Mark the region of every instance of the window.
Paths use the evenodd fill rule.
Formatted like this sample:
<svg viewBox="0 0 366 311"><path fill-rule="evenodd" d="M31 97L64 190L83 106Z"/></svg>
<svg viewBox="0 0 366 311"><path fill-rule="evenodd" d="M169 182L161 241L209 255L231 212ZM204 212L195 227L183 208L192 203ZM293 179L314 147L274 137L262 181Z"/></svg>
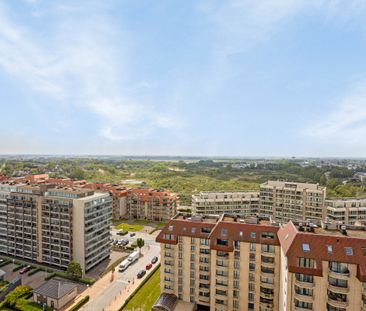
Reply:
<svg viewBox="0 0 366 311"><path fill-rule="evenodd" d="M361 249L362 251L362 255L365 256L366 256L366 247L362 247Z"/></svg>
<svg viewBox="0 0 366 311"><path fill-rule="evenodd" d="M327 250L328 254L332 254L333 253L332 246L333 245L327 245Z"/></svg>
<svg viewBox="0 0 366 311"><path fill-rule="evenodd" d="M217 243L216 244L220 246L228 246L229 245L228 240L217 239Z"/></svg>
<svg viewBox="0 0 366 311"><path fill-rule="evenodd" d="M298 257L297 260L297 265L298 267L307 268L316 268L316 263L314 259L308 258Z"/></svg>
<svg viewBox="0 0 366 311"><path fill-rule="evenodd" d="M173 229L173 225L169 225L168 228L169 231L172 231Z"/></svg>
<svg viewBox="0 0 366 311"><path fill-rule="evenodd" d="M240 237L243 237L243 231L240 231L239 234Z"/></svg>
<svg viewBox="0 0 366 311"><path fill-rule="evenodd" d="M194 227L192 227L191 231L193 235L196 231L196 228Z"/></svg>
<svg viewBox="0 0 366 311"><path fill-rule="evenodd" d="M310 245L306 243L303 243L302 246L302 250L305 252L310 252Z"/></svg>
<svg viewBox="0 0 366 311"><path fill-rule="evenodd" d="M250 237L254 239L255 237L256 239L256 232L251 232Z"/></svg>
<svg viewBox="0 0 366 311"><path fill-rule="evenodd" d="M262 238L271 239L275 239L275 234L272 232L262 232L261 236Z"/></svg>
<svg viewBox="0 0 366 311"><path fill-rule="evenodd" d="M353 251L352 247L345 247L345 251L346 255L351 256L353 255Z"/></svg>
<svg viewBox="0 0 366 311"><path fill-rule="evenodd" d="M223 236L227 236L228 234L228 230L226 229L221 229L221 235Z"/></svg>

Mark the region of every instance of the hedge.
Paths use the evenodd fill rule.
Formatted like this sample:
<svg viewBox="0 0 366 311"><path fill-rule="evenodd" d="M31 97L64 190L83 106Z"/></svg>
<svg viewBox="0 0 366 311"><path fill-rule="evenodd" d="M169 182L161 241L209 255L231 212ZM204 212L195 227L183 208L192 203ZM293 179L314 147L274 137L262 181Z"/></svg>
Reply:
<svg viewBox="0 0 366 311"><path fill-rule="evenodd" d="M37 273L37 272L44 271L44 269L39 267L38 268L31 270L28 274L28 276L31 276Z"/></svg>
<svg viewBox="0 0 366 311"><path fill-rule="evenodd" d="M52 278L57 276L62 278L77 282L82 283L87 285L91 285L95 283L96 281L95 279L91 278L87 278L87 277L80 279L76 279L66 274L68 273L62 272L52 272L54 273L50 273L45 279L45 280L49 280Z"/></svg>
<svg viewBox="0 0 366 311"><path fill-rule="evenodd" d="M86 296L82 299L71 308L70 307L69 311L76 311L78 310L84 305L88 302L90 297L88 296Z"/></svg>
<svg viewBox="0 0 366 311"><path fill-rule="evenodd" d="M0 267L6 266L7 265L11 263L11 260L7 260L9 259L5 260L1 263L0 262Z"/></svg>
<svg viewBox="0 0 366 311"><path fill-rule="evenodd" d="M136 294L141 288L152 276L160 267L160 262L151 272L139 285L131 294L125 301L123 305L118 309L118 311L122 311L123 309Z"/></svg>

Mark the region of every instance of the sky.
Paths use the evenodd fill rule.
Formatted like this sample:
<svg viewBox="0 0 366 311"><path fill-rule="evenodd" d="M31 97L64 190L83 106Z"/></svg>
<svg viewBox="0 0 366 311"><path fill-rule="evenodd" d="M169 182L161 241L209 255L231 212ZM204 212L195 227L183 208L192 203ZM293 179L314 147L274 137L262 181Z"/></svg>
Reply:
<svg viewBox="0 0 366 311"><path fill-rule="evenodd" d="M0 0L0 154L45 154L177 155L216 156L263 156L366 157L366 1L362 0L206 0L143 0L139 1L125 0Z"/></svg>

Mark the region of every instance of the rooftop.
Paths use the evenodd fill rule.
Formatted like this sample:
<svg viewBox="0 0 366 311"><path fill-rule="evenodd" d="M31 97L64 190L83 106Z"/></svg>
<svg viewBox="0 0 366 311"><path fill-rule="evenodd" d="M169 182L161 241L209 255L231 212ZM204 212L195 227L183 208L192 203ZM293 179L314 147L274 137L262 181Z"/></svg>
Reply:
<svg viewBox="0 0 366 311"><path fill-rule="evenodd" d="M34 293L40 295L57 299L59 299L65 296L75 289L78 286L74 283L58 279L51 279L36 289L35 288Z"/></svg>
<svg viewBox="0 0 366 311"><path fill-rule="evenodd" d="M322 190L326 188L318 185L320 184L304 183L291 182L281 181L268 181L260 185L263 186L268 186L282 188L287 188L303 190L305 189L314 190Z"/></svg>

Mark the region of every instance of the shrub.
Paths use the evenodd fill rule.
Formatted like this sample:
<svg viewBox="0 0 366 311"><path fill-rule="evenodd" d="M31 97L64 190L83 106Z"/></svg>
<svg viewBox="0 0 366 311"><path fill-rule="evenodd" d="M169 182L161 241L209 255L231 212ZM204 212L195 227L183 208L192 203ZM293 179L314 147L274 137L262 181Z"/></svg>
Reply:
<svg viewBox="0 0 366 311"><path fill-rule="evenodd" d="M88 296L85 297L78 302L71 308L70 309L69 311L76 311L78 310L84 305L88 302L90 297Z"/></svg>
<svg viewBox="0 0 366 311"><path fill-rule="evenodd" d="M39 267L39 268L34 269L29 272L28 275L29 276L31 276L37 273L37 272L44 271L44 269Z"/></svg>
<svg viewBox="0 0 366 311"><path fill-rule="evenodd" d="M2 267L7 265L12 262L10 261L12 260L7 260L9 259L5 260L1 263L0 262L0 267Z"/></svg>

